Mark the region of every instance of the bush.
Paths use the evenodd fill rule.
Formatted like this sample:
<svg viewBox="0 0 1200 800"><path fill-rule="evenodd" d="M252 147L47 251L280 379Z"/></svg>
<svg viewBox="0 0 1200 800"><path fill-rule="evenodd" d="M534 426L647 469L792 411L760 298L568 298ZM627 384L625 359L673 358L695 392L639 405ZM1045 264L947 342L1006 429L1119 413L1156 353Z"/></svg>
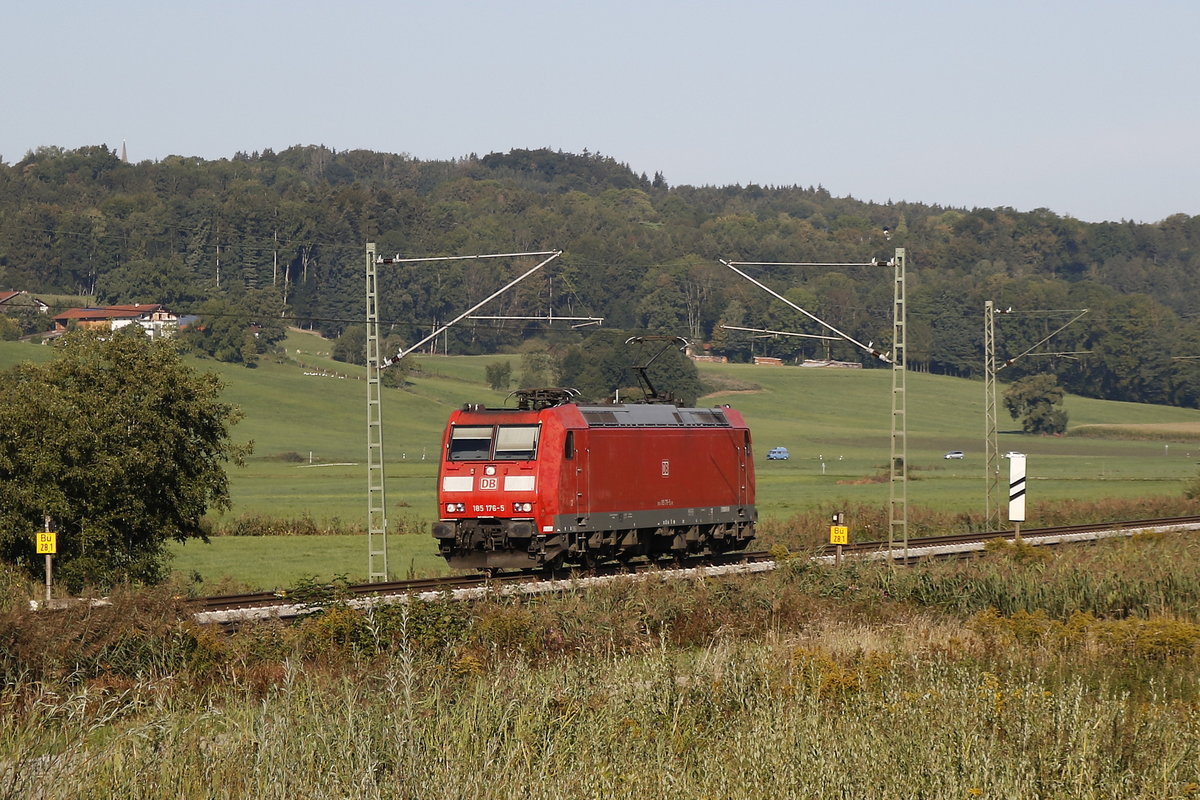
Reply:
<svg viewBox="0 0 1200 800"><path fill-rule="evenodd" d="M491 389L498 391L506 391L511 384L512 368L511 362L507 361L500 363L489 364L485 369L486 380Z"/></svg>
<svg viewBox="0 0 1200 800"><path fill-rule="evenodd" d="M16 341L22 336L22 329L19 323L4 313L0 312L0 340L11 341Z"/></svg>

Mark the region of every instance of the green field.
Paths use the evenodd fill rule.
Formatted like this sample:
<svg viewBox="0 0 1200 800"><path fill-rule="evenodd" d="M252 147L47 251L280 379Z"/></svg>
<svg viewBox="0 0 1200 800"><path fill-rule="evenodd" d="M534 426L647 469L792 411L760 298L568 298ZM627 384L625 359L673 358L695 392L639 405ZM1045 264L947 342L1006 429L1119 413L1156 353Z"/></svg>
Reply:
<svg viewBox="0 0 1200 800"><path fill-rule="evenodd" d="M234 428L235 440L254 440L254 451L245 468L231 470L232 509L211 519L217 528L236 529L239 520L265 517L307 520L317 528L345 534L363 531L366 520L366 431L364 370L329 359L330 341L295 331L286 339L286 359L264 360L256 369L196 359L196 367L218 373L226 382L225 398L241 407L246 418ZM759 511L766 521L829 505L886 505L889 495L887 466L890 450L891 373L887 369L829 370L763 366L700 364L705 381L726 389L702 399L701 404L729 404L746 415L755 439ZM1178 495L1200 462L1200 411L1067 397L1071 427L1088 426L1089 436L1037 437L1022 435L1013 420L1001 419L1000 448L1028 454L1028 527L1038 526L1038 504L1063 499L1094 499ZM435 568L423 536L434 516L434 490L440 433L451 411L465 402L503 403L505 395L486 388L485 366L508 359L519 372L520 356L421 356L413 358L418 368L403 390L385 389L383 399L389 530L423 535L390 537L389 567L400 577L413 567L426 572ZM907 389L909 504L980 513L985 498L983 382L910 372ZM265 549L252 537L214 537L212 544L177 547L176 568L186 575L198 573L209 583L224 575L266 587L288 582L298 571L286 549L312 547L311 562L301 557L298 574L363 576L366 570L365 540L358 536L359 549L293 544L312 537L288 537ZM0 342L0 369L23 359L48 359L49 347ZM781 445L790 448L789 461L765 461L766 450ZM1145 438L1132 438L1118 426L1142 426ZM964 450L961 462L941 458L948 450Z"/></svg>
<svg viewBox="0 0 1200 800"><path fill-rule="evenodd" d="M298 579L310 576L326 579L343 576L354 582L363 582L367 569L365 537L361 535L327 535L323 536L216 536L208 543L193 541L174 545L174 567L184 581L197 583L196 592L206 594L235 593L243 585L259 590L276 590L295 586ZM397 579L434 576L451 573L427 535L403 534L390 537L388 570ZM223 586L221 582L226 576L237 583Z"/></svg>
<svg viewBox="0 0 1200 800"><path fill-rule="evenodd" d="M715 384L756 387L749 390L719 392L700 401L706 404L728 403L744 413L751 426L756 446L760 511L768 518L839 500L849 503L886 503L889 483L870 481L886 474L890 445L891 373L887 370L830 370L702 364L702 375ZM234 507L223 519L244 514L304 515L362 525L365 514L365 387L360 370L320 358L314 351L328 342L296 333L288 342L289 358L339 371L347 378L308 376L296 363L266 364L254 370L202 362L227 378L227 396L247 413L236 434L255 441L255 452L245 469L233 473ZM1088 498L1174 493L1196 472L1200 443L1182 427L1175 438L1026 437L1008 417L1001 421L1000 448L1028 454L1031 518L1039 499ZM487 364L517 356L455 357L417 357L421 371L404 390L385 390L383 411L390 516L432 520L436 462L441 430L450 412L464 402L502 403L505 395L487 389L483 374ZM983 391L982 382L914 373L908 376L908 452L911 469L909 503L956 509L976 509L983 503ZM1200 431L1200 411L1067 397L1071 425L1193 425ZM766 462L765 451L779 444L791 449L791 461ZM947 461L941 456L955 448L966 452L964 461ZM279 460L283 453L300 454L301 464Z"/></svg>

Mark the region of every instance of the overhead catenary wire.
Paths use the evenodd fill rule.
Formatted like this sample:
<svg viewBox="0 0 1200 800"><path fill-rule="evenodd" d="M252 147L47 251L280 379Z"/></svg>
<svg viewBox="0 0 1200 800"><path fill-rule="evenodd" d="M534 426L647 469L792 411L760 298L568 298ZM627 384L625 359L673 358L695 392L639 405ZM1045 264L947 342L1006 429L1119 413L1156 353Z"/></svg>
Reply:
<svg viewBox="0 0 1200 800"><path fill-rule="evenodd" d="M727 265L771 267L779 266L790 267L861 267L884 266L888 264L875 260L867 262L765 262L757 261L753 262L721 261Z"/></svg>
<svg viewBox="0 0 1200 800"><path fill-rule="evenodd" d="M1020 354L1009 359L1006 359L1004 363L996 368L997 372L1002 369L1011 365L1019 359L1032 354L1039 347L1088 313L1090 309L1082 309L1074 317L1052 332L1044 337Z"/></svg>
<svg viewBox="0 0 1200 800"><path fill-rule="evenodd" d="M885 363L891 363L890 357L868 344L864 344L789 300L780 294L740 269L736 265L748 266L758 262L735 262L719 259L717 260L744 278L795 310L834 333L840 338L851 343ZM879 262L873 261L868 264L864 263L855 264L855 266L878 266Z"/></svg>
<svg viewBox="0 0 1200 800"><path fill-rule="evenodd" d="M281 314L269 315L271 319L310 323L333 323L345 325L366 325L366 316L339 317L316 314ZM215 317L226 317L263 316L254 311L208 311L197 308L181 307L171 303L156 303L169 306L172 311L180 316ZM525 320L536 321L544 318L534 317L508 317L472 315L467 318L488 322L490 328L504 330L516 330L525 326L504 324L508 320ZM379 325L389 327L428 328L430 323L426 320L396 320L379 320ZM1089 318L1098 324L1115 322L1142 321L1145 317L1107 316L1089 311ZM101 308L105 306L81 306L77 304L48 303L47 308L52 311L63 311L79 308ZM554 321L583 320L585 325L596 324L593 320L603 320L600 316L574 317L554 315ZM1065 312L1051 310L1020 312L1014 310L1011 315L1028 314L1060 315ZM870 309L858 306L848 306L849 310L864 312ZM798 336L780 331L763 331L769 333ZM1200 315L1199 311L1193 315L1180 315L1181 319ZM805 334L806 338L822 338L816 335ZM741 330L735 326L723 326L728 329ZM829 337L840 341L842 337ZM753 329L743 329L752 332L758 332Z"/></svg>
<svg viewBox="0 0 1200 800"><path fill-rule="evenodd" d="M720 327L726 330L733 330L757 333L824 340L831 341L841 341L842 337L800 333L763 329L751 328L721 324Z"/></svg>
<svg viewBox="0 0 1200 800"><path fill-rule="evenodd" d="M505 254L509 257L541 255L547 255L548 257L458 316L407 348L403 348L395 355L383 361L380 366L384 368L390 366L434 339L454 325L511 288L561 255L563 251L558 250L533 253L513 254ZM466 258L484 258L496 256L481 256L475 255ZM404 263L404 259L382 263Z"/></svg>

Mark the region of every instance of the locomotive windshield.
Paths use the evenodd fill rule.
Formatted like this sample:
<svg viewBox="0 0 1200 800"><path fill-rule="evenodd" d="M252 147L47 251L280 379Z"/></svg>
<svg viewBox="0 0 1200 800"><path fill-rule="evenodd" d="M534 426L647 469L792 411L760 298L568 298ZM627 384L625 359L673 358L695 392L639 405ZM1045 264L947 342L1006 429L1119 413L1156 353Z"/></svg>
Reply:
<svg viewBox="0 0 1200 800"><path fill-rule="evenodd" d="M484 427L478 426L456 426L452 428L449 455L449 459L453 461L462 460L487 460L490 454L492 442L493 430L491 426Z"/></svg>
<svg viewBox="0 0 1200 800"><path fill-rule="evenodd" d="M539 427L527 425L501 426L454 426L451 431L448 459L452 461L497 460L533 460L536 456Z"/></svg>
<svg viewBox="0 0 1200 800"><path fill-rule="evenodd" d="M539 428L535 426L502 426L498 425L495 450L495 460L531 460L535 458Z"/></svg>

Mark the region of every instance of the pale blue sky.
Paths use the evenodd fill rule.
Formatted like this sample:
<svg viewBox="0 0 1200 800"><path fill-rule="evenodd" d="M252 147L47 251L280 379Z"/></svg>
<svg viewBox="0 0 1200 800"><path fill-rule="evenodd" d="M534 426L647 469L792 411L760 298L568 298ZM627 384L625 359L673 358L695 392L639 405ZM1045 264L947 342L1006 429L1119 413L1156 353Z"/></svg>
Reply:
<svg viewBox="0 0 1200 800"><path fill-rule="evenodd" d="M536 147L603 153L650 175L660 170L671 184L822 185L835 195L969 207L1045 208L1092 222L1111 218L1153 222L1175 213L1200 214L1200 1L1189 0L1062 0L855 2L665 0L473 2L316 2L312 0L174 3L142 0L44 1L5 8L0 159L11 164L39 146L126 145L133 161L179 154L213 159L301 143L405 153L424 160Z"/></svg>

